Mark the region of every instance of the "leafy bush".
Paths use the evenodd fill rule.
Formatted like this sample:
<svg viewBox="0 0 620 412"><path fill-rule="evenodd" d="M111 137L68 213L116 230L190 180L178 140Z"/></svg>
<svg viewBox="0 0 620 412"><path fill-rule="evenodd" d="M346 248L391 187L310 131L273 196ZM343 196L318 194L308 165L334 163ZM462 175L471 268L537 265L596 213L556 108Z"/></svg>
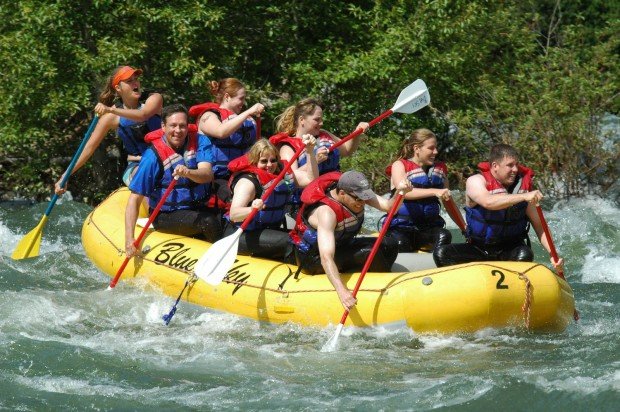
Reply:
<svg viewBox="0 0 620 412"><path fill-rule="evenodd" d="M610 1L562 1L489 2L481 0L323 2L278 0L268 2L179 0L174 2L129 0L121 3L110 0L44 2L39 0L28 0L0 7L0 57L4 63L0 88L0 174L0 193L41 198L50 195L52 183L67 166L90 121L101 83L116 65L128 64L144 68L143 87L163 93L166 104L180 102L189 105L208 100L206 81L229 76L239 77L248 87L250 100L268 103L262 133L273 133L273 119L284 107L312 94L326 102L325 128L344 136L362 120L368 121L392 105L401 89L417 78L424 78L431 91L432 107L410 116L396 114L376 127L357 153L343 164L368 172L378 190L388 188L383 171L411 129L426 126L438 132L443 157L450 165L452 187L458 187L486 155L489 144L502 141L514 144L522 153L524 163L536 170L541 188L557 196L581 195L594 183L603 188L618 180L618 143L601 144L600 116L618 111L619 6ZM69 181L75 197L95 203L119 184L124 161L118 141L110 135L91 162Z"/></svg>

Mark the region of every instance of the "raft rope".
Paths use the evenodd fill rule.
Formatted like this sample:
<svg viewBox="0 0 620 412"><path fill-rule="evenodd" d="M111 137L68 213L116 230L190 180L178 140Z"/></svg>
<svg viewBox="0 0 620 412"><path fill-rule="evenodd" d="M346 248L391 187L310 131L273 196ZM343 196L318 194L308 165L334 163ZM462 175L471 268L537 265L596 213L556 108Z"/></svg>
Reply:
<svg viewBox="0 0 620 412"><path fill-rule="evenodd" d="M531 308L532 296L532 292L533 286L532 288L531 282L525 273L519 273L519 279L523 280L525 284L525 299L521 309L524 315L524 322L527 329L531 328L530 327Z"/></svg>
<svg viewBox="0 0 620 412"><path fill-rule="evenodd" d="M465 267L480 265L484 265L496 269L501 269L509 273L517 275L519 279L525 283L525 298L521 309L523 313L525 328L530 329L531 310L531 306L533 298L533 287L526 273L541 265L534 263L523 272L501 266L488 264L483 262L472 263L462 266ZM254 285L245 281L240 281L224 278L223 282L234 285L265 290L271 292L280 294L284 297L288 297L290 294L307 293L333 292L333 289L310 289L296 290L292 291L288 290L271 288L263 285ZM382 288L372 288L360 289L360 291L386 294L392 288L402 283L421 278L442 274L454 270L448 267L416 275L406 276ZM157 262L145 256L139 257L144 260L155 264L164 266L175 271L187 274L189 277L171 312L173 316L177 305L185 289L189 284L193 285L198 279L193 271L178 268ZM93 220L90 214L89 221L112 246L117 250L120 256L125 251L115 245L113 241L109 238Z"/></svg>

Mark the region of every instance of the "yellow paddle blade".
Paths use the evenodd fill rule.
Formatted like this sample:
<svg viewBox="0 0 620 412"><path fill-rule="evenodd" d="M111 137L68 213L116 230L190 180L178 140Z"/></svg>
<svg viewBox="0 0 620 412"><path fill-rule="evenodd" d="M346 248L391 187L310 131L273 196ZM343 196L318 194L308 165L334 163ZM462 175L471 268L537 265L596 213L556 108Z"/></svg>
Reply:
<svg viewBox="0 0 620 412"><path fill-rule="evenodd" d="M48 219L47 215L44 215L39 223L36 227L23 237L15 249L11 257L16 260L38 256L41 242L43 229Z"/></svg>

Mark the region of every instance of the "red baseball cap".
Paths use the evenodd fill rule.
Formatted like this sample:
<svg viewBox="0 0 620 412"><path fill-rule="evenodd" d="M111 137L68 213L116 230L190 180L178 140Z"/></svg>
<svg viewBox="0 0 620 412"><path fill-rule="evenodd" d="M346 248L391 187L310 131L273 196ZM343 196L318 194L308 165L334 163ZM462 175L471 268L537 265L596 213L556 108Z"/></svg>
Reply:
<svg viewBox="0 0 620 412"><path fill-rule="evenodd" d="M112 87L116 87L121 81L125 81L132 77L134 74L138 76L142 74L142 69L135 69L130 66L122 66L117 72L114 76L112 83Z"/></svg>

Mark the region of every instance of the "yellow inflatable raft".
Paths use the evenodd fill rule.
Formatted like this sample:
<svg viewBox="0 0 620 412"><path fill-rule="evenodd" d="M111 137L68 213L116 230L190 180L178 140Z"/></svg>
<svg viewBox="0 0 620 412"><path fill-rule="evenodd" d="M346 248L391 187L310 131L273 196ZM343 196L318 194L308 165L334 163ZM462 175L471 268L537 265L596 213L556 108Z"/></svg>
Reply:
<svg viewBox="0 0 620 412"><path fill-rule="evenodd" d="M471 332L485 328L525 327L531 330L559 332L565 329L574 314L574 298L570 286L543 265L524 262L489 262L395 273L367 273L357 296L358 304L351 312L346 324L361 327L406 324L417 332ZM297 273L297 267L265 259L239 256L226 278L219 286L212 286L201 280L194 281L182 296L183 300L212 309L272 323L292 322L303 325L337 325L344 310L326 275L308 276ZM194 265L211 244L200 240L149 230L143 241L143 257L131 259L120 281L130 281L138 277L144 278L175 299L192 276ZM124 211L129 193L128 189L119 189L92 211L83 225L82 240L87 255L103 271L113 277L124 259ZM343 274L343 280L352 290L360 274ZM139 215L148 216L144 208Z"/></svg>

